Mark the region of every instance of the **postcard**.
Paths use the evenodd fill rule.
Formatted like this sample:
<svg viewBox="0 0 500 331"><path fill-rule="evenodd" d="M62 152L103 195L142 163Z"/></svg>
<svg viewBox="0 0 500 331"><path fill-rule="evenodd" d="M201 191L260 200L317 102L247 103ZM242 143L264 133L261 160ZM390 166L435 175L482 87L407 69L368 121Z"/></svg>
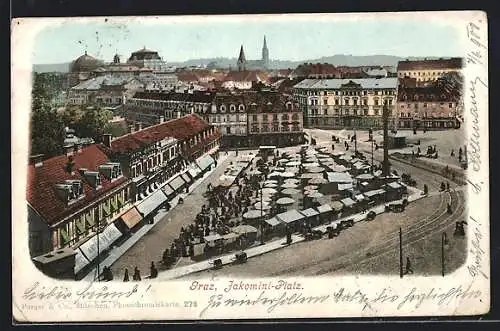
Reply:
<svg viewBox="0 0 500 331"><path fill-rule="evenodd" d="M12 22L12 202L12 305L15 322L103 322L165 320L231 320L246 319L454 316L486 314L490 308L488 96L488 42L486 13L477 11L433 12L132 17L15 18Z"/></svg>

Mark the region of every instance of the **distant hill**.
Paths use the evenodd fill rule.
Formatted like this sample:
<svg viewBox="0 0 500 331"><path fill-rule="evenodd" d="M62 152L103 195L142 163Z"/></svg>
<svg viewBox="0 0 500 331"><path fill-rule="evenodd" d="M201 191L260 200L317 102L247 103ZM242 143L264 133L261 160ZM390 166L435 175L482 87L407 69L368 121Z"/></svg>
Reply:
<svg viewBox="0 0 500 331"><path fill-rule="evenodd" d="M371 55L363 56L339 54L331 56L327 56L315 59L309 59L301 61L275 60L270 60L270 69L277 69L294 68L303 63L326 63L338 66L373 66L377 65L384 66L397 66L398 61L408 59L413 60L422 58L412 57L402 57L387 55ZM168 62L169 65L177 67L204 66L215 63L221 68L237 68L236 64L237 58L216 57L218 58L212 58L192 59L182 62ZM34 64L34 72L69 72L70 63L62 63L58 64ZM426 57L429 59L436 59L439 57Z"/></svg>
<svg viewBox="0 0 500 331"><path fill-rule="evenodd" d="M303 63L328 63L337 66L368 66L372 65L391 66L397 66L398 61L406 59L397 56L381 55L360 56L344 55L339 55L327 56L315 59L309 59L301 61L277 60L270 60L270 69L294 68ZM227 68L231 67L236 69L237 58L221 58L192 59L182 62L173 62L168 64L178 67L204 66L212 62L216 63L218 67Z"/></svg>

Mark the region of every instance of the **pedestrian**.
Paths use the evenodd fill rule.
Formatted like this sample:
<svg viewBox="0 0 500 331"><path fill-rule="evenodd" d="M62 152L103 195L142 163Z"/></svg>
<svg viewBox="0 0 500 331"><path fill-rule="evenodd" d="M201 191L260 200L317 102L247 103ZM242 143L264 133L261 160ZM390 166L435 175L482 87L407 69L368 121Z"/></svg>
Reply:
<svg viewBox="0 0 500 331"><path fill-rule="evenodd" d="M413 274L413 270L411 264L411 262L408 256L406 259L406 268L405 273L408 274Z"/></svg>
<svg viewBox="0 0 500 331"><path fill-rule="evenodd" d="M454 151L452 148L451 153L451 157L454 157L455 153L454 155Z"/></svg>
<svg viewBox="0 0 500 331"><path fill-rule="evenodd" d="M124 277L123 280L124 282L128 282L129 280L129 274L128 269L125 269Z"/></svg>
<svg viewBox="0 0 500 331"><path fill-rule="evenodd" d="M446 184L446 188L449 192L450 188L450 185L448 181Z"/></svg>
<svg viewBox="0 0 500 331"><path fill-rule="evenodd" d="M141 277L140 272L137 266L136 266L134 270L133 279L135 281L141 281Z"/></svg>
<svg viewBox="0 0 500 331"><path fill-rule="evenodd" d="M150 270L150 274L149 278L152 279L157 277L158 273L158 271L154 264L153 260L151 263Z"/></svg>

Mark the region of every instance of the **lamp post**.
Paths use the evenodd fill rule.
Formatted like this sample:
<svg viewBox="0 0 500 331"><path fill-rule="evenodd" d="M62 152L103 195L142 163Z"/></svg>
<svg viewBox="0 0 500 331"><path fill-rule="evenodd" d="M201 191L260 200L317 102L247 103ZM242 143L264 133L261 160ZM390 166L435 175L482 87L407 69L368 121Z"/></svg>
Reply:
<svg viewBox="0 0 500 331"><path fill-rule="evenodd" d="M371 142L371 172L373 175L374 159L374 141L372 137Z"/></svg>
<svg viewBox="0 0 500 331"><path fill-rule="evenodd" d="M263 200L263 188L264 184L262 183L263 184L259 185L260 193L260 209L261 213L260 218L260 222L261 238L261 245L264 245L264 237L263 214L263 204L262 206Z"/></svg>
<svg viewBox="0 0 500 331"><path fill-rule="evenodd" d="M400 278L403 278L403 258L402 241L402 230L400 227L399 232L399 246L400 264Z"/></svg>

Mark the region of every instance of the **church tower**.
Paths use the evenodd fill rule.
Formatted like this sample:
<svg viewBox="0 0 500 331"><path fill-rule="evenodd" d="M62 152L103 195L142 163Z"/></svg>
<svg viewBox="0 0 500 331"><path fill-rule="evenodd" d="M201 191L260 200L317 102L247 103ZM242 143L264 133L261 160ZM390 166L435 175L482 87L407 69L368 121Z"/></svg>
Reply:
<svg viewBox="0 0 500 331"><path fill-rule="evenodd" d="M264 35L264 39L262 51L262 66L266 69L270 68L269 67L269 52L266 41L266 37Z"/></svg>
<svg viewBox="0 0 500 331"><path fill-rule="evenodd" d="M240 71L245 71L246 69L246 61L243 48L243 45L241 45L240 51L237 63L238 69Z"/></svg>

